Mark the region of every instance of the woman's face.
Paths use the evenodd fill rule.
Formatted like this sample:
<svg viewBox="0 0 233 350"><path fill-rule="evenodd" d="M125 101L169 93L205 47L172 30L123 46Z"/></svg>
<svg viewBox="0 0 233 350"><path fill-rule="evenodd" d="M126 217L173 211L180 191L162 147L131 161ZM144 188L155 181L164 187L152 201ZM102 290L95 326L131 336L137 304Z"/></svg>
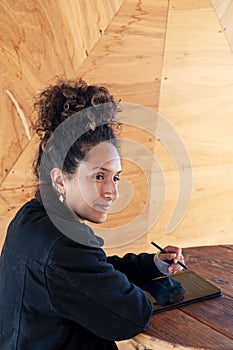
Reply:
<svg viewBox="0 0 233 350"><path fill-rule="evenodd" d="M121 163L119 154L115 146L108 142L103 142L92 148L85 159L76 170L75 174L70 177L66 176L64 180L65 194L65 205L75 214L79 217L95 223L101 223L105 221L109 210L112 204L118 197L118 183L121 170Z"/></svg>

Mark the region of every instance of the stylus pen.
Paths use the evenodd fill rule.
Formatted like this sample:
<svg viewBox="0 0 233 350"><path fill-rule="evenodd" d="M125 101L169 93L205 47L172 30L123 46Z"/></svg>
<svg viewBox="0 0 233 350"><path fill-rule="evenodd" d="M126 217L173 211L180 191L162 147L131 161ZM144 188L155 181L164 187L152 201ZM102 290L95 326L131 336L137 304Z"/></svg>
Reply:
<svg viewBox="0 0 233 350"><path fill-rule="evenodd" d="M151 242L152 245L156 247L156 248L160 250L161 253L165 254L170 253L166 251L161 247L155 243L153 242ZM180 261L178 260L177 264L178 264L184 268L184 269L188 270L188 267Z"/></svg>

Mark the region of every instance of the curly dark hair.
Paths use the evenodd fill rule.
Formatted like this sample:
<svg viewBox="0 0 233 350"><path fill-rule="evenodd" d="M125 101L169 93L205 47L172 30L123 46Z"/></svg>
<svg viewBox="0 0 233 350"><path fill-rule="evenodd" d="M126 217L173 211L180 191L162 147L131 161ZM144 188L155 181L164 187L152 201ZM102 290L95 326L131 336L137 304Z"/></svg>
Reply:
<svg viewBox="0 0 233 350"><path fill-rule="evenodd" d="M115 117L119 105L114 100L113 96L109 92L107 88L101 86L89 85L84 80L60 80L55 85L51 85L40 93L34 105L35 108L38 112L38 119L35 125L36 131L40 139L39 149L35 160L33 166L34 173L37 179L47 184L51 182L50 173L53 167L59 167L64 170L67 174L73 174L79 164L85 157L90 149L100 143L105 141L112 142L118 150L116 135L120 129L120 124ZM46 167L46 171L43 170L43 181L40 169L42 156L45 151L48 160ZM69 149L64 160L60 153L62 149L66 149L69 145ZM59 130L58 136L54 140L54 133ZM75 137L79 129L79 138ZM74 140L70 146L70 138Z"/></svg>

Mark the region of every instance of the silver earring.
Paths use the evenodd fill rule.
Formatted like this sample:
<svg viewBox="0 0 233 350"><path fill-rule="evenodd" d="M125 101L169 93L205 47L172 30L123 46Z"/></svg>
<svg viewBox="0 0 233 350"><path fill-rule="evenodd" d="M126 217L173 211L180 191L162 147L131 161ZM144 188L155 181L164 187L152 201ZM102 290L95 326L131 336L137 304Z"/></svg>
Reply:
<svg viewBox="0 0 233 350"><path fill-rule="evenodd" d="M60 194L59 196L59 200L62 204L64 202L64 198L62 194Z"/></svg>

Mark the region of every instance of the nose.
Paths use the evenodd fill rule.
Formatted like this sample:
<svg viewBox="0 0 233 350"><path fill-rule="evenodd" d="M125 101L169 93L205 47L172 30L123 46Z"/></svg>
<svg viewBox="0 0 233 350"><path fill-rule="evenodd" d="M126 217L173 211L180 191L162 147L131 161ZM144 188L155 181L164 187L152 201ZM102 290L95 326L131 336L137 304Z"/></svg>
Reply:
<svg viewBox="0 0 233 350"><path fill-rule="evenodd" d="M109 200L114 201L119 197L118 188L118 184L114 181L112 180L107 182L104 188L104 198Z"/></svg>

